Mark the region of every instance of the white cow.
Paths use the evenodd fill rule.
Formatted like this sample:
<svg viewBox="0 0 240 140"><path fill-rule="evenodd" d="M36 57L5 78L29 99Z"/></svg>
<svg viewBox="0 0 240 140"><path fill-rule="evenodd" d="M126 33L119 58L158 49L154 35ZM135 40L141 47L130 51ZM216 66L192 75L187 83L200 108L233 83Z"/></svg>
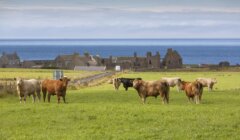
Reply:
<svg viewBox="0 0 240 140"><path fill-rule="evenodd" d="M177 77L162 77L161 79L166 81L169 85L170 87L174 87L177 86L178 93L180 89L181 78Z"/></svg>
<svg viewBox="0 0 240 140"><path fill-rule="evenodd" d="M208 87L208 90L212 90L214 84L218 83L217 82L216 78L197 78L196 81L199 81L203 86L204 87Z"/></svg>
<svg viewBox="0 0 240 140"><path fill-rule="evenodd" d="M41 97L40 91L41 93L41 82L35 79L25 80L24 80L21 78L14 78L15 81L16 79L17 91L17 92L19 96L20 103L22 102L22 98L24 98L24 104L26 101L26 97L32 95L33 101L34 102L35 102L36 94L37 94L39 102Z"/></svg>

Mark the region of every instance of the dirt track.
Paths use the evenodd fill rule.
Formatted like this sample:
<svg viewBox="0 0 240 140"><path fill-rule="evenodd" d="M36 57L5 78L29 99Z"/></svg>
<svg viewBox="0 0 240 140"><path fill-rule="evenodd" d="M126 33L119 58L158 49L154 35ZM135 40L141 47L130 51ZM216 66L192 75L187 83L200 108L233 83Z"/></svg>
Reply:
<svg viewBox="0 0 240 140"><path fill-rule="evenodd" d="M114 75L116 72L106 72L98 74L83 78L74 80L73 83L88 83L92 81L102 79L102 78Z"/></svg>

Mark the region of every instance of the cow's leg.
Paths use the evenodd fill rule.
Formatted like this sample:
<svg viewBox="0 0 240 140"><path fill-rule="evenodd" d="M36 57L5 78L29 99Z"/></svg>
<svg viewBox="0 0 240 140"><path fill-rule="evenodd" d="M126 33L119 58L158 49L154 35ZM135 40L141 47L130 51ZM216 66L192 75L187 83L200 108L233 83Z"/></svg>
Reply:
<svg viewBox="0 0 240 140"><path fill-rule="evenodd" d="M200 94L199 96L199 100L200 102L202 98L202 94Z"/></svg>
<svg viewBox="0 0 240 140"><path fill-rule="evenodd" d="M25 92L24 97L24 105L26 102L27 94Z"/></svg>
<svg viewBox="0 0 240 140"><path fill-rule="evenodd" d="M213 84L210 84L210 89L212 92L213 86Z"/></svg>
<svg viewBox="0 0 240 140"><path fill-rule="evenodd" d="M166 96L164 94L162 97L162 104L165 104L166 100Z"/></svg>
<svg viewBox="0 0 240 140"><path fill-rule="evenodd" d="M169 101L169 93L164 94L166 95L166 102L168 105Z"/></svg>
<svg viewBox="0 0 240 140"><path fill-rule="evenodd" d="M62 95L64 103L66 103L65 98L65 94L63 97Z"/></svg>
<svg viewBox="0 0 240 140"><path fill-rule="evenodd" d="M48 93L48 102L50 103L51 94Z"/></svg>
<svg viewBox="0 0 240 140"><path fill-rule="evenodd" d="M195 103L198 104L199 104L199 95L195 95Z"/></svg>
<svg viewBox="0 0 240 140"><path fill-rule="evenodd" d="M143 105L144 104L145 104L146 101L146 97L141 97Z"/></svg>
<svg viewBox="0 0 240 140"><path fill-rule="evenodd" d="M195 102L194 98L196 97L194 96L195 97L191 97L191 101L194 102Z"/></svg>
<svg viewBox="0 0 240 140"><path fill-rule="evenodd" d="M208 87L208 91L212 90L211 89L209 84Z"/></svg>
<svg viewBox="0 0 240 140"><path fill-rule="evenodd" d="M60 103L60 97L61 96L57 95L58 103Z"/></svg>
<svg viewBox="0 0 240 140"><path fill-rule="evenodd" d="M44 90L42 90L43 94L43 99L45 103L46 96L46 93L48 93Z"/></svg>
<svg viewBox="0 0 240 140"><path fill-rule="evenodd" d="M20 103L22 103L22 98L23 97L19 96Z"/></svg>
<svg viewBox="0 0 240 140"><path fill-rule="evenodd" d="M124 86L126 92L128 89L128 87L126 86Z"/></svg>
<svg viewBox="0 0 240 140"><path fill-rule="evenodd" d="M41 96L40 91L37 91L38 102L40 102L41 98Z"/></svg>
<svg viewBox="0 0 240 140"><path fill-rule="evenodd" d="M34 92L32 95L33 103L35 103L36 95Z"/></svg>

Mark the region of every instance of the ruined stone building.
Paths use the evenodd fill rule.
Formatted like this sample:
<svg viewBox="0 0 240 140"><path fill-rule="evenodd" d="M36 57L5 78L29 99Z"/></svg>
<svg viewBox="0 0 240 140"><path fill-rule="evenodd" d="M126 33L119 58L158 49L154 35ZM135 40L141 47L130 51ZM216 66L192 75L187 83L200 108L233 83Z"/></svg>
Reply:
<svg viewBox="0 0 240 140"><path fill-rule="evenodd" d="M166 54L162 62L162 65L166 68L182 68L182 63L183 65L182 58L179 53L175 50L172 50L171 48L169 49L168 49Z"/></svg>
<svg viewBox="0 0 240 140"><path fill-rule="evenodd" d="M56 57L54 61L55 61L55 63L56 67L60 68L69 69L74 69L75 66L94 66L98 65L97 60L92 56L88 54L84 54L84 56L80 56L80 54L79 53L75 53L71 55L60 55Z"/></svg>
<svg viewBox="0 0 240 140"><path fill-rule="evenodd" d="M7 54L8 53L3 52L1 57L0 58L0 67L5 68L17 68L21 66L20 58L19 57L16 52Z"/></svg>
<svg viewBox="0 0 240 140"><path fill-rule="evenodd" d="M160 68L161 65L160 60L160 53L158 52L156 52L156 55L152 55L152 53L148 51L145 57L139 56L137 56L137 52L136 54L135 52L133 56L121 57L114 57L110 56L109 58L102 58L101 65L106 65L107 69L114 69L116 65L121 67L121 69L141 69L156 68Z"/></svg>

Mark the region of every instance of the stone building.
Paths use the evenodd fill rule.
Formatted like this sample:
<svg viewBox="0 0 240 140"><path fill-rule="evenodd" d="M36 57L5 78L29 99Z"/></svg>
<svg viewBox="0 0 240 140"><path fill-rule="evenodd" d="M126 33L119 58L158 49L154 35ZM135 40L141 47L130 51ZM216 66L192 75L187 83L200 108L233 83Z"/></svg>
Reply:
<svg viewBox="0 0 240 140"><path fill-rule="evenodd" d="M115 66L119 66L122 68L120 69L144 70L159 69L164 66L167 68L181 68L182 66L182 59L180 55L179 55L177 51L170 49L169 48L165 56L161 62L160 52L156 52L153 56L152 52L147 52L145 56L138 56L136 52L131 56L118 56L116 57L110 56L107 58L102 58L99 56L93 56L88 53L84 53L84 55L80 55L79 53L75 53L68 55L59 55L53 60L25 60L21 64L20 59L16 53L10 54L3 53L3 54L0 58L0 67L12 67L35 68L56 68L65 69L84 68L86 68L82 66L93 66L106 67L106 69L110 70L115 68Z"/></svg>
<svg viewBox="0 0 240 140"><path fill-rule="evenodd" d="M16 52L7 54L8 53L3 52L1 57L0 58L0 67L5 68L17 68L21 66L20 58L19 57Z"/></svg>
<svg viewBox="0 0 240 140"><path fill-rule="evenodd" d="M82 56L81 57L79 53L73 53L75 54L67 55L60 55L56 57L54 61L55 61L55 65L57 68L70 69L74 69L75 66L96 66L98 65L98 61L92 56L87 53L86 53Z"/></svg>
<svg viewBox="0 0 240 140"><path fill-rule="evenodd" d="M179 53L175 50L172 50L170 47L167 51L167 52L164 58L163 59L162 65L167 68L173 69L174 68L182 68L182 63L183 65L182 58Z"/></svg>
<svg viewBox="0 0 240 140"><path fill-rule="evenodd" d="M160 53L158 52L156 52L156 55L152 55L152 53L148 51L145 57L137 56L137 55L136 51L133 56L121 57L114 57L110 56L109 58L104 58L100 61L102 62L101 65L106 65L107 69L114 69L115 66L120 66L122 70L123 69L147 69L160 68L161 65L160 60Z"/></svg>

